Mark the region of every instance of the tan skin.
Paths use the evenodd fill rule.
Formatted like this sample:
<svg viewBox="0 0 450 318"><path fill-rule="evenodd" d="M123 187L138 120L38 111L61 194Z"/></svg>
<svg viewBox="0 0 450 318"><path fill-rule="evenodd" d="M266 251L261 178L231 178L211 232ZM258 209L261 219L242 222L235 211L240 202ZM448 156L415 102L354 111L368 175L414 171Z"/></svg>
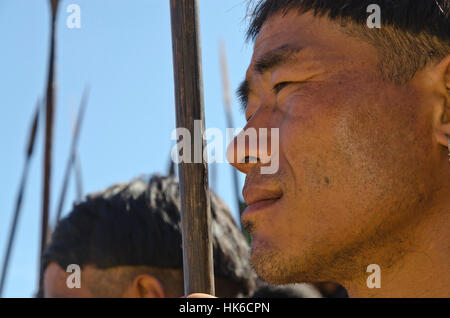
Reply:
<svg viewBox="0 0 450 318"><path fill-rule="evenodd" d="M44 274L44 297L49 298L96 298L100 297L145 298L173 298L184 297L183 272L177 269L164 269L164 273L160 273L155 275L149 274L155 271L148 267L139 274L134 274L129 280L118 282L117 277L136 268L132 266L121 266L105 269L99 269L91 265L83 266L80 275L81 281L80 288L69 288L66 282L73 272L67 272L60 267L57 263L51 262L46 268ZM243 286L228 278L224 278L220 276L214 276L216 294L220 297L232 297L243 291ZM95 295L92 291L93 286L97 292Z"/></svg>
<svg viewBox="0 0 450 318"><path fill-rule="evenodd" d="M310 14L275 16L265 23L255 44L253 58L246 77L251 87L246 114L248 122L245 128L280 128L279 171L272 175L261 175L259 163L232 163L247 176L243 194L249 208L242 217L252 236L252 261L259 275L273 283L286 283L336 281L346 287L351 297L450 297L449 215L450 199L450 172L446 134L450 135L450 122L446 122L446 105L450 105L450 57L432 64L417 73L409 83L401 86L382 80L376 68L378 55L374 47L355 38L351 38L336 30L336 26L325 18L314 18ZM262 57L287 44L292 47L291 53L303 48L288 59L289 63L278 64L261 74L253 68ZM368 264L378 264L381 269L381 289L369 289L366 285ZM279 90L274 92L274 85L289 82L278 86ZM201 293L190 297L208 297ZM244 154L255 153L246 148ZM235 162L242 162L244 158L236 158Z"/></svg>
<svg viewBox="0 0 450 318"><path fill-rule="evenodd" d="M44 298L93 298L95 297L89 289L89 284L95 282L95 276L99 270L91 266L84 267L82 271L82 282L80 288L67 288L66 281L70 274L63 270L60 266L53 262L46 267L44 281ZM151 275L143 274L134 278L134 279L127 289L123 291L121 297L126 298L163 298L168 297L162 285L157 278Z"/></svg>
<svg viewBox="0 0 450 318"><path fill-rule="evenodd" d="M258 274L271 283L282 284L287 283L336 281L346 287L351 297L450 297L449 255L450 169L446 134L450 135L450 122L446 122L446 105L450 105L450 56L419 71L409 83L400 86L382 79L377 67L378 54L374 46L338 31L336 25L327 19L314 17L310 14L289 13L285 16L276 15L265 23L255 43L253 57L246 76L250 89L246 111L247 124L245 128L279 128L279 171L272 175L260 174L261 163L233 163L234 167L247 175L243 195L248 207L241 219L252 235L252 262ZM368 289L366 268L371 264L378 264L381 269L381 289ZM282 53L282 58L270 60L270 52ZM246 156L258 151L247 147ZM235 162L245 162L244 158L236 158Z"/></svg>

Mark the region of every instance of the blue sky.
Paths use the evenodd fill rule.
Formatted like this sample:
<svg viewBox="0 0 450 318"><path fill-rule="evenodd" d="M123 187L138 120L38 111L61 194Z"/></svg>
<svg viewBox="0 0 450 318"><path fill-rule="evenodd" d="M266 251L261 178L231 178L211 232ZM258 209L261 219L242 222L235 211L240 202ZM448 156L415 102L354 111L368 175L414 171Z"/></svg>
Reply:
<svg viewBox="0 0 450 318"><path fill-rule="evenodd" d="M72 125L85 85L89 83L91 90L87 112L82 130L79 148L85 193L96 191L115 183L125 181L144 173L166 172L172 143L170 135L175 126L175 116L169 0L65 0L60 3L57 32L57 104L55 119L51 211L51 223L53 223L71 140ZM2 262L24 160L25 146L31 118L37 100L45 92L49 44L50 11L46 0L0 0L0 105L1 109L0 124L0 255ZM234 91L243 78L252 54L252 45L244 42L246 0L200 0L200 15L206 118L206 128L215 127L225 131L226 126L223 105L219 58L219 40L223 40L227 47L231 87ZM39 254L43 156L43 124L42 120L34 154L6 286L4 297L31 297L36 290ZM217 191L236 214L231 178L231 167L225 163L217 165ZM66 25L67 7L74 3L81 7L81 29L69 29ZM233 93L234 119L236 127L244 127L244 119ZM75 197L75 187L72 179L63 213L68 212Z"/></svg>

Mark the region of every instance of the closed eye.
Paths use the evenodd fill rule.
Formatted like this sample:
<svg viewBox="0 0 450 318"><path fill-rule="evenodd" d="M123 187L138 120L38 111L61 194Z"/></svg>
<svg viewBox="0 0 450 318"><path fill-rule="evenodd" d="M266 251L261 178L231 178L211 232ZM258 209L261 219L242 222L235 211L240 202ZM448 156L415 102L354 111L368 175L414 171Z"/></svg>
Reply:
<svg viewBox="0 0 450 318"><path fill-rule="evenodd" d="M276 95L287 86L293 83L294 82L281 82L277 84L272 88L272 89L275 95Z"/></svg>

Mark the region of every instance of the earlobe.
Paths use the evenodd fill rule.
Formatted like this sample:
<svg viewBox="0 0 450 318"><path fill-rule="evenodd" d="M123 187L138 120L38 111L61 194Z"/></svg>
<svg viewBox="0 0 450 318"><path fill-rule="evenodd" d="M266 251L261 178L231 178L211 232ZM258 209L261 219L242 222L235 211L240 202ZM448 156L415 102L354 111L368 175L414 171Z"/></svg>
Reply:
<svg viewBox="0 0 450 318"><path fill-rule="evenodd" d="M447 134L448 148L448 158L450 164L450 133L448 136Z"/></svg>
<svg viewBox="0 0 450 318"><path fill-rule="evenodd" d="M445 118L440 124L439 122L438 128L435 134L436 139L438 143L444 147L449 148L449 152L450 150L449 140L450 138L450 117L446 116L449 117L444 122ZM447 112L450 112L450 109L448 109Z"/></svg>
<svg viewBox="0 0 450 318"><path fill-rule="evenodd" d="M444 137L446 137L446 141L448 153L448 160L450 164L450 133L449 133Z"/></svg>

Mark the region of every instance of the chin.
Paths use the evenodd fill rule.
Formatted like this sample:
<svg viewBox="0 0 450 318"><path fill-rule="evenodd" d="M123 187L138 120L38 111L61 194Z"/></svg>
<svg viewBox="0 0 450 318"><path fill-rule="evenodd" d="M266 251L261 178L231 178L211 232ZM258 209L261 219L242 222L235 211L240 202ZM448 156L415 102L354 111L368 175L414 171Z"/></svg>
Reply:
<svg viewBox="0 0 450 318"><path fill-rule="evenodd" d="M293 274L293 267L294 263L286 258L286 252L281 250L262 240L256 239L252 239L251 260L252 265L258 276L267 282L273 284L289 284L298 283L300 277Z"/></svg>
<svg viewBox="0 0 450 318"><path fill-rule="evenodd" d="M251 260L254 269L259 277L270 283L279 285L301 283L310 283L326 281L330 280L332 275L333 270L322 261L325 257L319 257L319 251L313 248L286 248L282 249L257 236L252 237Z"/></svg>

